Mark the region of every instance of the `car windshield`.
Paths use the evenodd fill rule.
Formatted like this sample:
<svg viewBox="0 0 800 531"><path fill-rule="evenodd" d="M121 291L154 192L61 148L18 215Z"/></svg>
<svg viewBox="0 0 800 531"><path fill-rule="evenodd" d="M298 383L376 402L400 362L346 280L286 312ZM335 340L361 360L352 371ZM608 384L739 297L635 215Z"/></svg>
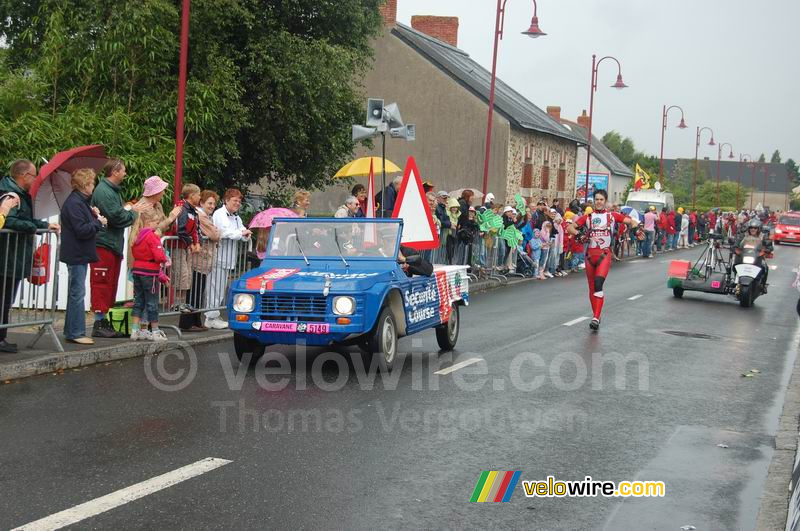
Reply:
<svg viewBox="0 0 800 531"><path fill-rule="evenodd" d="M316 221L279 221L274 223L271 232L271 242L267 252L269 257L318 258L337 258L341 256L348 260L362 258L372 258L396 260L397 256L400 223L394 223L367 221L337 220L332 219Z"/></svg>
<svg viewBox="0 0 800 531"><path fill-rule="evenodd" d="M800 226L800 216L781 216L779 219L779 224L794 226Z"/></svg>
<svg viewBox="0 0 800 531"><path fill-rule="evenodd" d="M655 206L657 212L660 212L663 207L664 207L664 203L654 202L640 201L634 200L632 201L627 201L626 206L632 207L641 212L647 212L650 206Z"/></svg>

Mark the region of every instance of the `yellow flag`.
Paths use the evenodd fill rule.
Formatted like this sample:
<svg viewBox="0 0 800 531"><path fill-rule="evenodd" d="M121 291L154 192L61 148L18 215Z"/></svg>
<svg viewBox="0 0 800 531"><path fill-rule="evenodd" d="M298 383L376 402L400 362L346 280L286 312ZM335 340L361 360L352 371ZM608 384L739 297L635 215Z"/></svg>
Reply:
<svg viewBox="0 0 800 531"><path fill-rule="evenodd" d="M636 189L649 189L651 185L651 180L649 175L642 169L638 163L637 163L635 167L635 179L634 184Z"/></svg>

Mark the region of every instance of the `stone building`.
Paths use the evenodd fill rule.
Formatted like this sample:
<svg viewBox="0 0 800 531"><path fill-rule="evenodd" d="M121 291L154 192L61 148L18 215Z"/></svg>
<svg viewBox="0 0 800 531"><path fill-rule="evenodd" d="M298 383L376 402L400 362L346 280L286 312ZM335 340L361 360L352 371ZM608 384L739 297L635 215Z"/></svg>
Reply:
<svg viewBox="0 0 800 531"><path fill-rule="evenodd" d="M416 124L416 142L407 143L403 140L387 139L387 158L402 166L408 156L415 156L423 179L432 181L438 190L450 191L466 187L482 188L491 73L458 48L458 19L454 17L412 17L412 28L396 22L397 0L389 0L382 9L386 25L382 35L374 41L374 65L362 81L365 97L383 98L386 103L397 102L405 122ZM500 202L511 200L516 193L522 191L524 196L569 199L575 195L576 147L583 142L580 136L567 129L498 78L496 88L488 188ZM359 149L355 156L380 155L380 143L371 150ZM343 192L323 195L332 205L343 200Z"/></svg>

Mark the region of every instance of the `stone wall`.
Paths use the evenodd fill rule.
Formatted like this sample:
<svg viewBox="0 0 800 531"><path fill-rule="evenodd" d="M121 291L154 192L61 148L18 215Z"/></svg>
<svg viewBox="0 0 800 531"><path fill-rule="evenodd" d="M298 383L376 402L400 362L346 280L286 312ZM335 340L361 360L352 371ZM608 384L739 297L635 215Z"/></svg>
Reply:
<svg viewBox="0 0 800 531"><path fill-rule="evenodd" d="M577 147L575 143L553 136L536 132L516 129L512 129L509 144L507 179L505 194L507 202L511 202L515 194L520 191L527 152L533 163L532 171L533 175L531 197L537 199L544 197L551 201L555 198L562 198L568 202L575 196L575 184ZM549 170L549 185L547 189L542 188L542 175L545 162ZM558 181L559 169L565 172L564 185L562 189L558 189ZM503 195L496 193L499 201Z"/></svg>

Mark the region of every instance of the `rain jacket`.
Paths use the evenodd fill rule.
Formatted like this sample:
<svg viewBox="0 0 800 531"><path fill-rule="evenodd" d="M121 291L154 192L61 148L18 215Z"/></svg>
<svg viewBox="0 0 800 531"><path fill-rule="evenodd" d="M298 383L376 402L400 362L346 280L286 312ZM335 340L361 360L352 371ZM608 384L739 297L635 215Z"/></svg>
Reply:
<svg viewBox="0 0 800 531"><path fill-rule="evenodd" d="M96 242L96 237L102 225L90 208L90 198L77 190L73 190L62 205L60 219L62 227L60 261L69 265L77 265L98 262Z"/></svg>
<svg viewBox="0 0 800 531"><path fill-rule="evenodd" d="M34 219L33 214L32 199L28 192L22 189L12 177L6 176L0 182L0 193L9 192L15 192L20 198L20 205L11 210L6 219L4 228L22 233L18 235L10 234L0 234L0 265L0 275L20 280L30 275L33 257L34 233L39 229L45 229L49 226L47 222Z"/></svg>
<svg viewBox="0 0 800 531"><path fill-rule="evenodd" d="M137 275L146 276L158 276L163 263L167 262L167 258L160 239L155 231L152 228L146 227L140 230L132 247L132 255L134 260L132 268L132 273Z"/></svg>
<svg viewBox="0 0 800 531"><path fill-rule="evenodd" d="M123 256L124 240L124 229L132 225L137 217L136 212L124 209L123 203L119 186L110 182L107 178L102 178L95 188L92 196L91 205L99 208L101 214L108 219L107 226L101 229L97 236L97 246L105 248L119 256Z"/></svg>

